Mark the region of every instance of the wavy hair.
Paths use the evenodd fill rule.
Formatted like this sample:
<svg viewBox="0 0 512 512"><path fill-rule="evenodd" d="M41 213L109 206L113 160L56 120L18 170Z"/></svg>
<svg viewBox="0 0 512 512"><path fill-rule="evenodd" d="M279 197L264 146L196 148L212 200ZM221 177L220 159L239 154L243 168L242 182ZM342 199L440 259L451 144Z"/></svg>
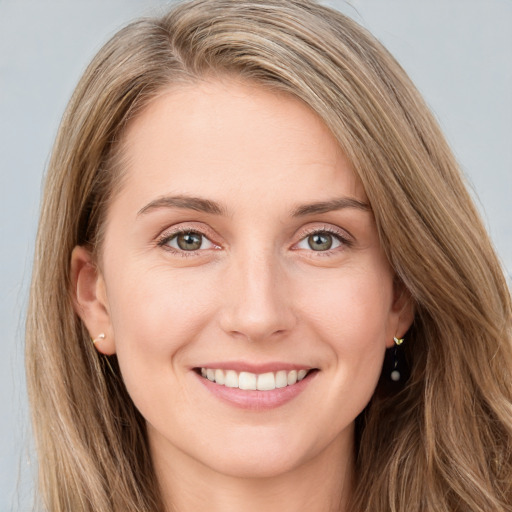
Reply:
<svg viewBox="0 0 512 512"><path fill-rule="evenodd" d="M404 348L410 375L405 385L393 390L382 377L370 403L357 421L356 486L351 510L362 512L503 512L512 510L512 338L510 293L485 229L469 196L457 164L437 124L405 72L379 42L347 16L309 0L194 0L177 4L164 16L136 21L117 33L98 53L80 81L64 115L48 167L37 240L26 333L26 368L39 467L39 486L45 507L53 512L152 512L164 510L147 445L145 423L124 388L115 356L108 358L98 355L82 323L74 311L70 283L70 257L74 246L87 244L99 251L106 208L121 184L123 131L131 119L171 84L188 83L213 76L231 74L273 90L286 91L308 104L330 128L363 184L376 220L382 246L397 278L404 284L415 304L415 319Z"/></svg>

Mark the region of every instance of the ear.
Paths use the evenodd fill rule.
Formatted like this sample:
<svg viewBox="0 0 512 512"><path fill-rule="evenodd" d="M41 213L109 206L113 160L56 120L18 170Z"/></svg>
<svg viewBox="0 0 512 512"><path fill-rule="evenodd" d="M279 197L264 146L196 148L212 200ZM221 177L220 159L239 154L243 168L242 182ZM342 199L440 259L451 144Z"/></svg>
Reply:
<svg viewBox="0 0 512 512"><path fill-rule="evenodd" d="M393 337L399 338L403 338L409 329L413 322L415 313L414 302L409 292L403 283L396 277L393 284L393 299L391 317L393 318L392 323L393 332L386 344L388 348L392 347L394 343Z"/></svg>
<svg viewBox="0 0 512 512"><path fill-rule="evenodd" d="M108 355L115 354L115 345L109 311L104 279L97 267L90 251L82 246L76 246L72 252L70 265L73 305L76 312L81 318L90 334L91 339L95 339L101 334L105 334L104 338L98 340L94 345L99 352Z"/></svg>

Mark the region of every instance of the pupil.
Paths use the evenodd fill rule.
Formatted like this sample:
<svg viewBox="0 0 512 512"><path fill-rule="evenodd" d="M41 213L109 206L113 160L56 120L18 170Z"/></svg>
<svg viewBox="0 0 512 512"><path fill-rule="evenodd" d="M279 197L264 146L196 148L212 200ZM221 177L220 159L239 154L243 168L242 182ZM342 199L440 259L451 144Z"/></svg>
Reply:
<svg viewBox="0 0 512 512"><path fill-rule="evenodd" d="M311 235L308 240L308 243L311 248L312 249L317 251L326 250L330 249L332 245L332 236L324 234L317 234Z"/></svg>
<svg viewBox="0 0 512 512"><path fill-rule="evenodd" d="M181 250L196 250L200 248L202 242L201 235L194 233L183 233L178 235L177 243Z"/></svg>

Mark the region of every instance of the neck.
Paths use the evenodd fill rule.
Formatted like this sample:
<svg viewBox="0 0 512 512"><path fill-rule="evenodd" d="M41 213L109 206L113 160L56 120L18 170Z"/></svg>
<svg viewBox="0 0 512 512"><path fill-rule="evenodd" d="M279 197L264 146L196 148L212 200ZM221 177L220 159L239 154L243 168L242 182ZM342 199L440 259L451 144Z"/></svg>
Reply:
<svg viewBox="0 0 512 512"><path fill-rule="evenodd" d="M244 510L244 512L290 512L300 510L307 510L311 512L345 512L352 488L353 475L353 442L347 443L347 437L334 441L313 458L282 474L267 477L243 478L218 472L196 460L174 447L169 450L156 449L152 442L152 450L156 473L162 490L166 512L190 512L200 510L208 510L212 512L223 512L227 510Z"/></svg>

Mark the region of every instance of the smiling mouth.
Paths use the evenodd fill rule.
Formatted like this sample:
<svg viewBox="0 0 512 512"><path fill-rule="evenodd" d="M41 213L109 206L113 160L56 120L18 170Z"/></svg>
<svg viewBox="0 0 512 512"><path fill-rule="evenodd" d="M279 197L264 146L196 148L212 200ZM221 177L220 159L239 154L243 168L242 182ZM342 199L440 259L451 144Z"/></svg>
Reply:
<svg viewBox="0 0 512 512"><path fill-rule="evenodd" d="M286 370L281 370L274 372L269 372L258 374L249 372L241 371L207 368L197 368L196 371L204 378L219 385L231 388L237 388L243 390L250 390L269 391L292 386L303 380L312 373L317 371L316 369Z"/></svg>

